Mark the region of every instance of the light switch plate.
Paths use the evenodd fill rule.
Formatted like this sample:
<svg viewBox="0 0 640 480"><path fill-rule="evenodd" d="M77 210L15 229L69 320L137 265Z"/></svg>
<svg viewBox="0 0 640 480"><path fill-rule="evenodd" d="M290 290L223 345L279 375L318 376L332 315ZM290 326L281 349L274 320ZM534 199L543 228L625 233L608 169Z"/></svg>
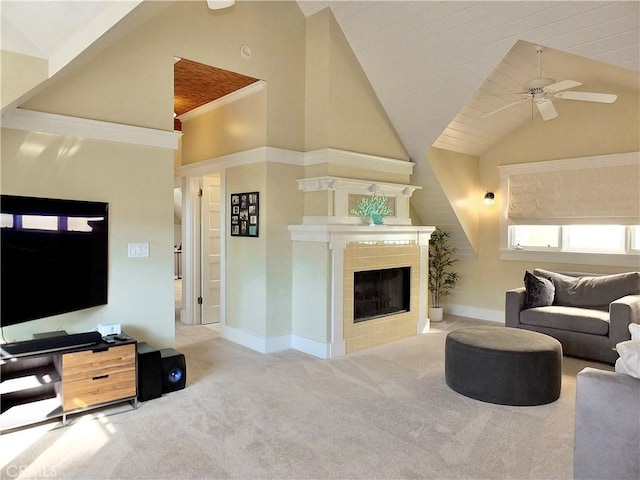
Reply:
<svg viewBox="0 0 640 480"><path fill-rule="evenodd" d="M149 257L149 243L128 243L128 258L138 258Z"/></svg>

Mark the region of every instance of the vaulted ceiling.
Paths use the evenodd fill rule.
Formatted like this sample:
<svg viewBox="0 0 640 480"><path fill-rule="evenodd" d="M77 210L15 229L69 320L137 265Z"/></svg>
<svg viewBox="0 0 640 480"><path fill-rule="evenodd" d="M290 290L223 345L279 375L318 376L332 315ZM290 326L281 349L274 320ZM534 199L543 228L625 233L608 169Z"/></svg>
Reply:
<svg viewBox="0 0 640 480"><path fill-rule="evenodd" d="M558 80L573 79L584 84L575 90L594 91L638 90L640 63L640 3L633 2L465 1L298 1L300 7L307 17L329 6L415 165L412 183L424 187L412 197L412 207L424 224L436 225L451 232L452 242L461 257L473 257L478 254L424 156L431 146L478 156L518 128L525 128L531 120L531 106L525 103L484 119L483 115L518 99L511 96L494 95L522 91L523 82L537 77L536 43L543 46L543 76ZM597 121L597 110L608 106L587 102L572 102ZM561 118L553 120L561 129L563 104L559 100L556 105Z"/></svg>
<svg viewBox="0 0 640 480"><path fill-rule="evenodd" d="M304 16L310 16L324 8L330 8L412 159L416 164L414 179L424 187L414 206L422 221L451 229L462 256L473 256L474 252L424 158L430 146L478 156L516 129L526 126L532 115L531 105L526 102L486 118L481 116L519 98L507 95L522 91L522 83L538 76L535 44L546 47L542 57L543 76L558 80L573 79L584 84L574 90L615 92L620 89L637 91L640 66L640 3L636 1L617 2L489 1L297 1ZM2 49L49 59L51 76L142 2L147 6L151 2L65 1L35 2L2 0ZM587 114L594 115L606 105L572 101ZM564 101L554 101L560 117L553 122L561 122ZM172 2L152 2L165 9Z"/></svg>
<svg viewBox="0 0 640 480"><path fill-rule="evenodd" d="M440 137L453 120L475 131L491 131L494 142L531 119L530 107L510 112L508 123L503 121L504 115L478 121L480 116L496 108L501 99L482 99L489 93L521 92L524 81L537 76L535 48L522 44L510 54L510 50L520 39L555 49L544 53L546 75L560 80L566 78L580 80L587 91L595 77L588 72L594 63L604 62L612 66L638 71L640 66L640 23L638 2L506 2L412 1L404 2L330 1L298 1L304 15L311 15L323 8L330 7L389 116L414 160L424 158L424 152L436 142L443 147L476 155L483 153L490 145L460 136L465 127L453 127ZM563 57L562 52L585 57L596 62L566 64L568 57ZM622 70L612 69L605 80L614 88ZM629 87L629 75L625 76L625 87ZM455 117L464 110L465 118Z"/></svg>

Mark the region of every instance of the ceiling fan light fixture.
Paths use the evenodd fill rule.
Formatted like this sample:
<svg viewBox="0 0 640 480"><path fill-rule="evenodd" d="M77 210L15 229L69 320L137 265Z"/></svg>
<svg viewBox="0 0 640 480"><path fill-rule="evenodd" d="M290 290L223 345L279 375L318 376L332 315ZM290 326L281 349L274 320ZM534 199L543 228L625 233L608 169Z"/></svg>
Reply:
<svg viewBox="0 0 640 480"><path fill-rule="evenodd" d="M209 9L213 10L217 10L227 8L233 6L235 2L235 0L207 0L207 4Z"/></svg>
<svg viewBox="0 0 640 480"><path fill-rule="evenodd" d="M574 80L567 79L556 82L553 78L543 78L541 75L541 54L545 49L541 45L536 45L536 51L538 58L538 78L533 79L528 81L523 84L523 92L516 93L525 96L524 99L514 102L494 110L479 117L483 119L510 108L520 103L524 100L531 99L532 103L532 115L535 104L544 122L558 117L558 113L553 105L550 96L561 100L575 100L588 102L605 103L611 103L615 102L617 98L616 94L577 91L568 91L584 84Z"/></svg>

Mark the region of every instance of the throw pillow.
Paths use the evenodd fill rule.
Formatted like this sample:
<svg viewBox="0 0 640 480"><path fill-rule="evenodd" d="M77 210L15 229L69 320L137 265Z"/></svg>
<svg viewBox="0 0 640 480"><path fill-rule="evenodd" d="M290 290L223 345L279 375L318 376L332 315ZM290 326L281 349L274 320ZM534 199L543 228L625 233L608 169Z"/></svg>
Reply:
<svg viewBox="0 0 640 480"><path fill-rule="evenodd" d="M621 342L616 345L616 349L620 355L615 364L615 372L626 374L640 379L640 340L629 340L627 341Z"/></svg>
<svg viewBox="0 0 640 480"><path fill-rule="evenodd" d="M525 302L525 309L545 306L549 306L553 304L555 292L554 284L549 280L545 278L536 276L530 272L526 270L524 281L526 291Z"/></svg>

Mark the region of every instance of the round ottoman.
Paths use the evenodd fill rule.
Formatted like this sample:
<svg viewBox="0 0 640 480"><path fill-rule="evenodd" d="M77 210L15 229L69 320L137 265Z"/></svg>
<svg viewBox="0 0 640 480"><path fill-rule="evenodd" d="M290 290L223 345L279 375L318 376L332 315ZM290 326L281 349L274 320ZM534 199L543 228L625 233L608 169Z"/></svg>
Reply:
<svg viewBox="0 0 640 480"><path fill-rule="evenodd" d="M456 392L475 399L496 404L522 406L540 405L552 402L559 398L561 389L562 361L562 348L560 343L552 337L536 332L508 327L492 326L481 326L464 328L450 332L446 337L445 352L445 377L447 385Z"/></svg>

